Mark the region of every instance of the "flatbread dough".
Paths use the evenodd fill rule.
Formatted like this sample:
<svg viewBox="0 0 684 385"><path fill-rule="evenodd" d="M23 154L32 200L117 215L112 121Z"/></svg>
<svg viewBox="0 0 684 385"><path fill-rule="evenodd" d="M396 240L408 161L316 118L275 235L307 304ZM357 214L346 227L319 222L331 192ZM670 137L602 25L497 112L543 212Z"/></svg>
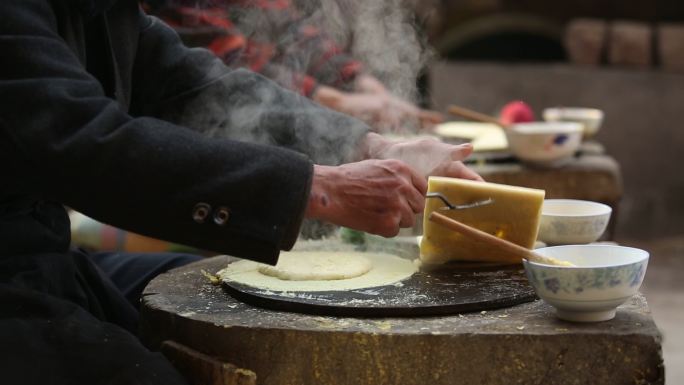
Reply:
<svg viewBox="0 0 684 385"><path fill-rule="evenodd" d="M437 125L434 129L434 133L445 139L452 139L457 138L466 139L470 139L475 152L482 152L506 150L508 146L506 135L502 128L494 124L488 123L455 121L453 122L448 122Z"/></svg>
<svg viewBox="0 0 684 385"><path fill-rule="evenodd" d="M354 278L362 275L366 273L371 269L372 265L369 259L364 256L358 254L315 252L300 254L283 253L280 257L276 266L263 265L257 270L262 274L278 278L282 280L304 281L317 280L334 280Z"/></svg>
<svg viewBox="0 0 684 385"><path fill-rule="evenodd" d="M376 253L342 252L316 252L295 251L281 254L280 258L288 260L293 259L327 261L331 264L338 266L344 266L346 261L369 261L370 267L367 272L354 277L329 280L324 279L310 280L302 280L282 279L276 276L264 274L264 271L272 272L273 267L248 260L242 260L231 263L224 269L217 273L222 280L273 291L331 291L352 290L394 284L411 276L418 269L411 260L398 257L390 254ZM302 276L306 276L306 270L299 270Z"/></svg>

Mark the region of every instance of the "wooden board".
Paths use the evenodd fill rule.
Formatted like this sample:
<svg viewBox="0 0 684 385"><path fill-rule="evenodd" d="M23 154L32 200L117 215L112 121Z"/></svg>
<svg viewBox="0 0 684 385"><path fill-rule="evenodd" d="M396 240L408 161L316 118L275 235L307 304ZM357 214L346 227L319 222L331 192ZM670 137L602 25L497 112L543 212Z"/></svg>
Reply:
<svg viewBox="0 0 684 385"><path fill-rule="evenodd" d="M428 272L422 270L399 284L346 291L304 292L275 292L228 281L223 281L223 287L228 294L239 300L251 305L276 310L320 315L374 317L405 317L455 314L506 307L534 300L536 296L532 288L528 283L522 267L514 266L451 267L447 269Z"/></svg>

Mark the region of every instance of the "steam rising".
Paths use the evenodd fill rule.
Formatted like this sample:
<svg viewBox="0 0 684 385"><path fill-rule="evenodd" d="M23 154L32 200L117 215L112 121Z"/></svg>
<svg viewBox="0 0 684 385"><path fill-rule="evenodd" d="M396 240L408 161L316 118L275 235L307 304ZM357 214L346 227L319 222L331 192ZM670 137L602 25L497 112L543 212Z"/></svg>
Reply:
<svg viewBox="0 0 684 385"><path fill-rule="evenodd" d="M434 54L421 34L415 14L416 4L408 0L299 0L295 2L301 17L297 25L309 25L316 26L341 47L362 63L366 72L379 78L391 92L402 98L413 102L417 102L416 78ZM288 29L293 27L290 20L279 20L280 13L241 9L231 11L241 32L250 39L256 41L270 41L287 48L284 57L278 59L288 67L302 72L314 65L311 61L315 56L307 45L293 40L293 36Z"/></svg>
<svg viewBox="0 0 684 385"><path fill-rule="evenodd" d="M212 7L223 6L228 8L232 19L242 34L252 41L278 44L284 53L273 62L282 64L282 73L269 74L282 84L292 79L288 70L303 73L316 65L321 55L311 51L320 47L309 44L292 30L305 25L315 26L364 65L364 72L374 75L394 94L406 100L417 102L417 77L432 55L416 24L415 10L417 6L409 0L294 0L300 18L295 23L283 13L248 7L234 7L229 0L179 0L184 6ZM292 143L298 151L307 153L317 164L332 164L348 161L353 150L339 143L349 143L341 132L340 126L361 126L359 122L353 123L338 114L322 113L307 100L271 86L267 82L243 75L225 90L204 93L195 101L176 112L177 116L169 117L178 123L200 130L212 136L286 147ZM306 148L296 148L297 142Z"/></svg>
<svg viewBox="0 0 684 385"><path fill-rule="evenodd" d="M391 0L303 0L297 4L309 15L307 21L322 28L331 38L348 48L353 57L361 61L367 72L379 78L392 93L406 100L417 102L418 94L416 87L416 80L428 61L434 57L434 51L429 47L425 38L420 31L420 24L415 11L417 7L425 7L429 1Z"/></svg>

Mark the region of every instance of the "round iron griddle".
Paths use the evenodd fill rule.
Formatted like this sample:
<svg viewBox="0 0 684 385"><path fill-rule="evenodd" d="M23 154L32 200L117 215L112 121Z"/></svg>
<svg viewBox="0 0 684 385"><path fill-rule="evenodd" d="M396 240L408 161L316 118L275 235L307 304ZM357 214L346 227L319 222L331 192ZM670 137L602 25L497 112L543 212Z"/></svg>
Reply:
<svg viewBox="0 0 684 385"><path fill-rule="evenodd" d="M352 317L406 317L455 314L500 308L532 301L537 298L533 289L528 283L523 270L519 265L514 266L454 267L433 271L420 271L398 284L346 291L292 292L278 292L261 289L229 281L223 281L222 286L234 298L251 305L276 310L310 314Z"/></svg>

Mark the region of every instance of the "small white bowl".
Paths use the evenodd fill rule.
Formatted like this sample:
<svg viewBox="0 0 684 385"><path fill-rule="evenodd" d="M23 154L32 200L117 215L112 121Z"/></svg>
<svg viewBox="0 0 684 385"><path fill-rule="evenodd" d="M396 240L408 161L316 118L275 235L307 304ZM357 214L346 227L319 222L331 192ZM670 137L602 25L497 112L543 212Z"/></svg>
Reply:
<svg viewBox="0 0 684 385"><path fill-rule="evenodd" d="M649 256L647 251L629 247L606 245L568 245L543 248L535 250L539 254L574 263L575 267L545 265L523 260L527 276L538 296L555 308L558 317L565 320L579 322L593 322L610 320L615 317L617 307L637 293L646 272Z"/></svg>
<svg viewBox="0 0 684 385"><path fill-rule="evenodd" d="M548 199L543 202L538 236L539 240L549 245L582 244L594 242L599 239L605 231L610 219L612 211L610 206L600 203L591 201L567 199Z"/></svg>
<svg viewBox="0 0 684 385"><path fill-rule="evenodd" d="M571 160L581 143L583 128L580 123L568 122L530 122L514 124L505 131L509 147L513 154L525 163L545 167L558 167L566 164Z"/></svg>
<svg viewBox="0 0 684 385"><path fill-rule="evenodd" d="M543 118L547 121L560 121L581 123L583 125L584 137L588 138L596 134L601 127L604 117L603 111L598 109L592 108L570 107L555 107L553 108L547 108L543 110Z"/></svg>

